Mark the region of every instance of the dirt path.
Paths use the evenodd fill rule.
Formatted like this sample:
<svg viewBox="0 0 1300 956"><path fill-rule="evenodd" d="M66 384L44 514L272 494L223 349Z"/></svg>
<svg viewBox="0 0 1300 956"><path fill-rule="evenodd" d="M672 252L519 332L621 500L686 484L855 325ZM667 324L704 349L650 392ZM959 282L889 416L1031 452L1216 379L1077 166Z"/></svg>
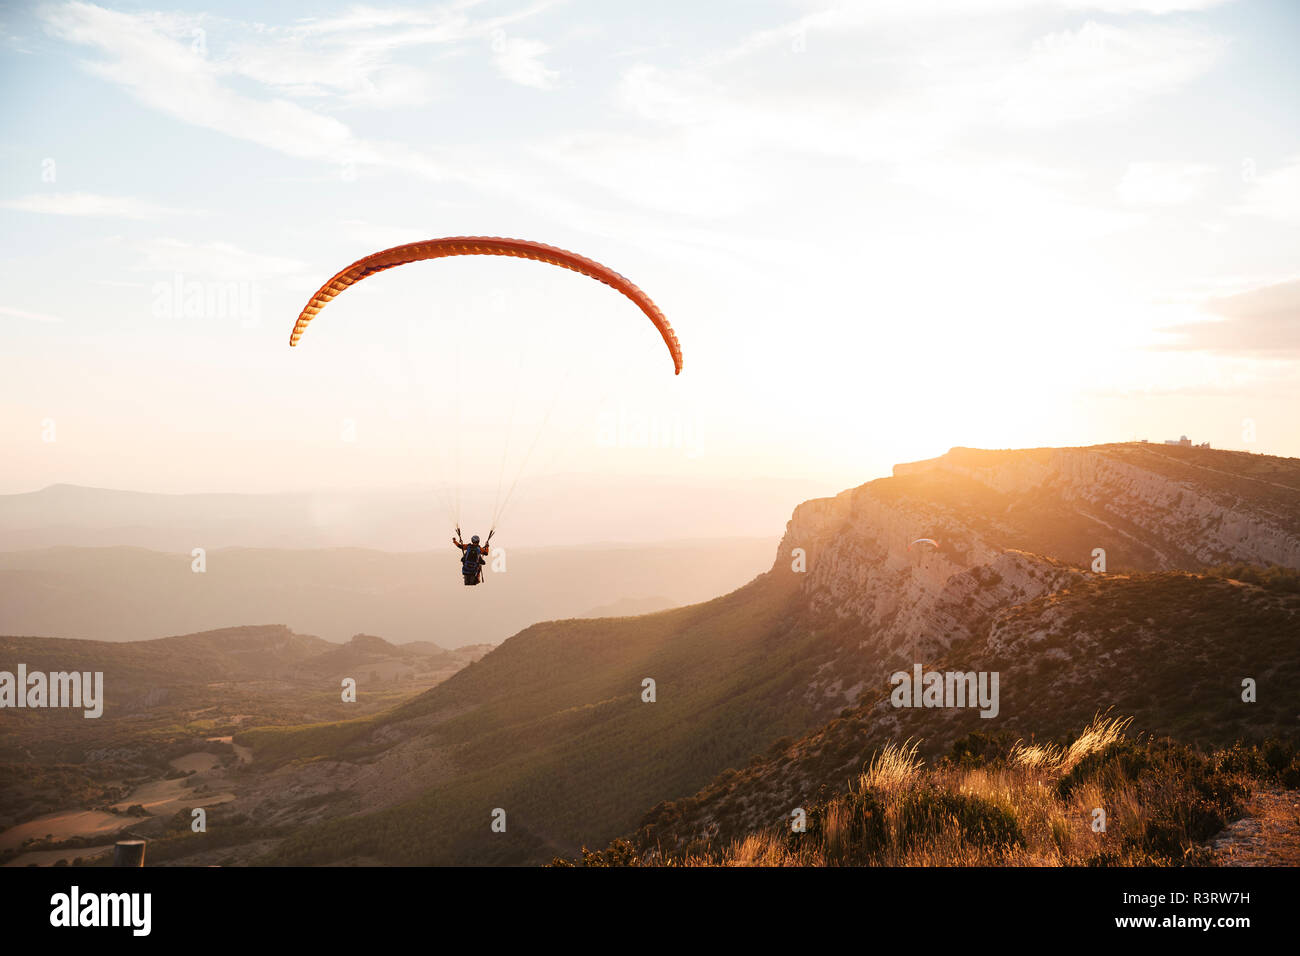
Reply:
<svg viewBox="0 0 1300 956"><path fill-rule="evenodd" d="M93 810L75 809L48 814L14 826L0 834L0 849L8 849L19 846L28 838L42 839L49 835L57 842L80 836L97 836L113 832L132 822L130 818L124 819L120 816Z"/></svg>
<svg viewBox="0 0 1300 956"><path fill-rule="evenodd" d="M1230 824L1209 843L1218 866L1300 866L1300 792L1275 788L1258 790L1251 799L1246 816Z"/></svg>
<svg viewBox="0 0 1300 956"><path fill-rule="evenodd" d="M251 749L245 746L234 743L231 736L205 738L210 742L218 742L230 744L242 764L252 763L253 757Z"/></svg>

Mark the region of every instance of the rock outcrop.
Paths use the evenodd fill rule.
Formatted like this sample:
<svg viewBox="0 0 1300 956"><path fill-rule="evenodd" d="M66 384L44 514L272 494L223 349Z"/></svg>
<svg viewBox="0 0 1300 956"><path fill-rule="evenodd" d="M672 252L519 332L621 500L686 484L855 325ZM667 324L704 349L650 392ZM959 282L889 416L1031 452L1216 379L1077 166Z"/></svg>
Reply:
<svg viewBox="0 0 1300 956"><path fill-rule="evenodd" d="M1078 448L991 451L957 448L940 457L895 466L893 476L796 507L776 556L772 573L799 573L812 616L837 620L845 635L808 690L811 696L843 697L848 704L897 666L932 660L955 642L985 630L999 613L1099 573L1195 571L1230 563L1300 567L1300 462L1235 452L1131 443Z"/></svg>

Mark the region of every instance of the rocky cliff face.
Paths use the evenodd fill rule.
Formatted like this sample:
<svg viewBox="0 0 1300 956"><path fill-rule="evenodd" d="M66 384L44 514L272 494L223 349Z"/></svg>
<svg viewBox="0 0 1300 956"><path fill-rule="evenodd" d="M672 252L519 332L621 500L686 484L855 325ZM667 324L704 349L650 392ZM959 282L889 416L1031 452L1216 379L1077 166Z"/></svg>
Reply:
<svg viewBox="0 0 1300 956"><path fill-rule="evenodd" d="M1186 554L1203 566L1237 561L1288 566L1300 564L1300 537L1295 514L1300 494L1294 470L1286 467L1286 460L1234 452L1135 444L1048 450L1045 455L1032 452L1006 453L1001 460L990 460L963 448L933 461L931 468L970 478L1004 494L1023 496L1047 491L1095 522L1140 528L1143 544L1157 553L1162 571L1184 566ZM1253 474L1262 464L1267 475Z"/></svg>
<svg viewBox="0 0 1300 956"><path fill-rule="evenodd" d="M1132 444L1080 448L989 451L958 448L936 459L895 466L894 475L827 498L807 502L796 508L777 553L773 574L799 574L812 616L837 622L843 636L808 693L856 703L857 696L898 666L931 660L956 642L982 631L1007 610L1100 573L1202 569L1228 563L1300 566L1300 461L1224 451Z"/></svg>

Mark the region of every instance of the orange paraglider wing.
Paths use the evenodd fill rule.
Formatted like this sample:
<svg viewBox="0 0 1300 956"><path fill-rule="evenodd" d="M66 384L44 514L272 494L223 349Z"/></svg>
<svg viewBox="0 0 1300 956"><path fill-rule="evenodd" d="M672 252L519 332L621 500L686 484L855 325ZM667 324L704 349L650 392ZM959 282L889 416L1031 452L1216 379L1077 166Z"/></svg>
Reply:
<svg viewBox="0 0 1300 956"><path fill-rule="evenodd" d="M295 346L310 322L326 304L350 286L373 274L416 261L463 255L497 255L524 258L559 266L582 274L608 285L636 303L658 329L672 356L676 374L680 374L683 362L681 346L675 333L662 312L644 292L620 274L593 260L553 246L526 240L489 237L450 237L402 245L366 256L339 272L317 291L299 315L290 337L290 346Z"/></svg>

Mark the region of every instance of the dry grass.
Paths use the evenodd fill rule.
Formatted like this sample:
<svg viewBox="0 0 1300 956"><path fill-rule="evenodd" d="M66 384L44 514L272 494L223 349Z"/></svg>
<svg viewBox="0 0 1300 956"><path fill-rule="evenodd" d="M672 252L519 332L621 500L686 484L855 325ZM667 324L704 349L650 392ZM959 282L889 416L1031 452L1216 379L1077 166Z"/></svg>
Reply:
<svg viewBox="0 0 1300 956"><path fill-rule="evenodd" d="M1133 718L1104 717L1098 714L1084 731L1065 748L1052 745L1026 745L1016 742L1007 758L1010 762L1030 770L1046 773L1061 774L1068 772L1089 755L1102 752L1108 747L1122 739Z"/></svg>
<svg viewBox="0 0 1300 956"><path fill-rule="evenodd" d="M1129 741L1125 736L1132 719L1098 715L1068 746L1014 744L1004 755L972 768L946 760L927 768L912 741L889 745L877 753L850 791L808 811L807 832L793 833L786 824L746 836L715 853L687 855L672 862L689 866L988 866L1047 866L1168 864L1206 861L1200 844L1235 811L1237 794L1246 792L1241 774L1221 770L1216 760L1173 744ZM1099 808L1105 815L1105 830L1097 826Z"/></svg>
<svg viewBox="0 0 1300 956"><path fill-rule="evenodd" d="M876 754L868 768L859 778L858 789L886 795L893 795L910 788L921 774L924 765L917 753L920 742L912 743L910 739L900 745L891 742Z"/></svg>

